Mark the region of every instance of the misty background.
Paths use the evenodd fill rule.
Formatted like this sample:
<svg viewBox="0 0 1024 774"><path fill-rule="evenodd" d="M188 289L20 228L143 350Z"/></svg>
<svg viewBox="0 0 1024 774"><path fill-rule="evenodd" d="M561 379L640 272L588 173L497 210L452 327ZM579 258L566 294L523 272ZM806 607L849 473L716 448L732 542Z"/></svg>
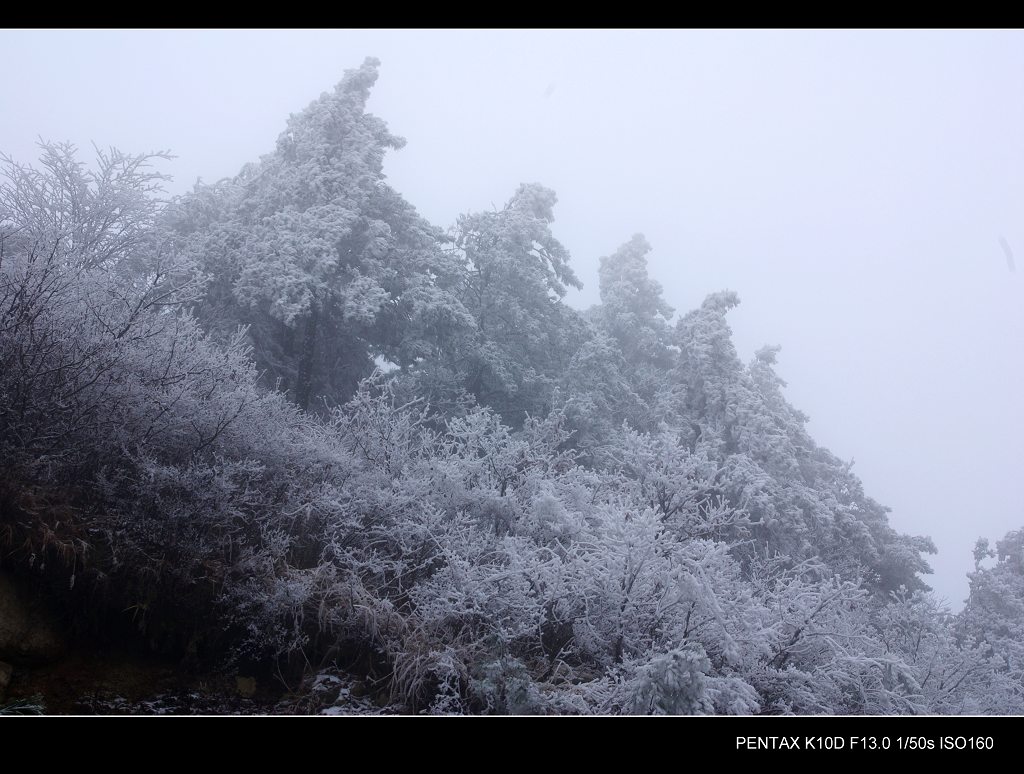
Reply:
<svg viewBox="0 0 1024 774"><path fill-rule="evenodd" d="M1024 32L461 31L38 31L0 30L0 79L6 99L0 122L0 150L24 163L37 161L36 139L71 140L90 158L91 142L132 152L169 149L179 158L164 165L173 194L232 174L271 149L285 121L370 55L382 59L381 75L368 107L409 143L384 163L390 182L432 222L446 227L461 213L502 205L521 182L538 181L558 191L555 230L586 287L566 299L581 309L597 301L597 261L639 231L651 242L650 270L679 314L696 307L709 292L732 288L743 302L729 317L742 360L763 344L782 344L778 365L792 403L810 416L809 430L818 442L854 464L869 496L892 508L891 525L899 531L932 536L939 550L928 583L959 610L976 537L997 538L1024 523L1021 464L1024 459L1024 293L1021 275L1024 245Z"/></svg>

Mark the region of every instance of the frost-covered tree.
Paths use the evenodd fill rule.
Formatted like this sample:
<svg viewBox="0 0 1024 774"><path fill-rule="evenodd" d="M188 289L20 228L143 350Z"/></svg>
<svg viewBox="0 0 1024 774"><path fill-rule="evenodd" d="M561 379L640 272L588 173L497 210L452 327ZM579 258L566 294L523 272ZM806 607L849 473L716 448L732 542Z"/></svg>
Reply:
<svg viewBox="0 0 1024 774"><path fill-rule="evenodd" d="M756 531L768 548L788 555L823 558L832 568L849 578L863 576L866 582L884 595L903 587L911 589L926 588L918 574L931 572L922 554L936 551L930 539L898 534L887 522L888 509L866 496L850 465L817 445L806 429L807 417L790 405L781 392L785 384L773 368L779 347L766 347L759 350L748 367L743 386L735 391L735 422L732 433L744 496L749 496L751 518L759 524Z"/></svg>
<svg viewBox="0 0 1024 774"><path fill-rule="evenodd" d="M477 402L494 407L511 424L520 425L527 414L537 415L551 409L553 388L581 342L584 330L578 314L562 302L569 286L582 287L569 264L569 254L550 231L556 197L553 191L536 184L523 184L501 210L462 216L451 237L454 253L463 259L467 270L460 298L475 322L471 332L456 340L450 368Z"/></svg>
<svg viewBox="0 0 1024 774"><path fill-rule="evenodd" d="M301 408L323 396L334 404L353 395L356 383L372 371L376 357L405 368L432 354L436 347L470 321L452 290L460 269L438 249L439 234L384 181L383 162L386 150L402 148L404 140L390 133L384 122L364 109L377 76L378 60L368 58L359 69L348 71L340 84L290 119L273 152L245 167L236 178L211 186L201 186L176 204L171 221L212 281L196 314L209 329L231 331L238 325L247 325L256 361L272 386L277 379Z"/></svg>
<svg viewBox="0 0 1024 774"><path fill-rule="evenodd" d="M991 548L986 539L979 540L975 549L976 570L970 574L970 593L965 608L960 615L964 637L976 640L993 667L993 685L978 696L978 711L1002 713L1019 712L1024 702L1024 529L1009 532ZM994 564L986 566L984 562L993 560Z"/></svg>
<svg viewBox="0 0 1024 774"><path fill-rule="evenodd" d="M614 253L601 259L599 272L601 304L592 311L591 316L607 334L614 337L631 364L649 363L668 368L671 363L669 320L675 312L663 297L661 285L649 276L647 268L647 255L652 248L642 235L637 234Z"/></svg>
<svg viewBox="0 0 1024 774"><path fill-rule="evenodd" d="M157 335L171 341L179 321L164 312L194 300L200 286L192 266L174 253L155 225L162 205L156 196L165 177L152 169L152 162L167 154L127 155L117 151L99 152L95 171L76 160L74 147L64 144L43 144L41 168L22 166L6 158L0 197L0 408L1 442L9 473L25 464L28 478L65 461L85 462L89 456L88 445L100 434L119 431L113 396L129 390L146 399L145 386L124 381L141 349L158 358L150 342Z"/></svg>
<svg viewBox="0 0 1024 774"><path fill-rule="evenodd" d="M937 714L960 714L990 711L999 704L991 701L1003 686L990 654L986 653L984 645L968 632L961 621L936 600L934 594L919 590L909 593L905 588L891 593L889 602L878 609L874 619L878 638L886 655L898 658L905 667L899 672L891 671L890 678L898 680L908 700L914 703L916 711Z"/></svg>
<svg viewBox="0 0 1024 774"><path fill-rule="evenodd" d="M662 297L661 286L648 275L646 257L651 248L642 235L637 235L599 263L601 303L585 314L592 327L588 340L580 347L561 379L561 392L565 407L577 432L576 444L583 449L592 449L608 439L625 423L634 429L653 430L671 413L671 384L666 377L674 361L669 320L674 311Z"/></svg>

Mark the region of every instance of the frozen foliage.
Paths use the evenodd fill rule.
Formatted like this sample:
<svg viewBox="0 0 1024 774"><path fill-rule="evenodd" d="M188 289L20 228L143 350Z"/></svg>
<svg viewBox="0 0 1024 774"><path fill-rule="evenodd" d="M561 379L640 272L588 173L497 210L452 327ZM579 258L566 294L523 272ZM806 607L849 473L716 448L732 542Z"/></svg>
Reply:
<svg viewBox="0 0 1024 774"><path fill-rule="evenodd" d="M1019 713L1024 700L1024 528L1008 533L992 550L986 541L980 540L975 550L977 569L970 576L970 595L960 619L959 637L976 646L994 670L994 674L982 669L982 678L992 683L986 690L968 694L968 712L1006 712L1010 708ZM981 562L987 559L996 559L994 566L984 567Z"/></svg>
<svg viewBox="0 0 1024 774"><path fill-rule="evenodd" d="M382 179L383 153L403 143L364 110L378 65L371 59L289 122L274 151L236 177L163 204L150 157L103 152L90 172L67 146L45 145L41 170L7 164L0 204L0 542L4 567L33 574L64 602L80 628L111 637L135 631L150 647L213 664L234 659L291 674L323 671L309 687L309 705L433 713L941 713L1022 711L1024 653L1022 531L979 549L967 609L956 617L938 605L922 581L930 540L897 534L849 467L812 440L773 368L778 347L764 347L747 366L736 355L726 317L739 298L721 291L678 319L647 272L648 243L638 234L600 263L601 303L580 315L561 300L579 282L551 229L555 194L541 185L523 185L502 209L463 216L446 235L423 221Z"/></svg>
<svg viewBox="0 0 1024 774"><path fill-rule="evenodd" d="M278 383L304 409L321 396L336 404L350 397L358 381L371 373L376 355L406 367L430 352L440 336L469 323L453 289L455 267L439 245L440 233L420 218L412 207L386 184L382 169L385 150L400 148L405 142L388 131L384 122L364 111L370 88L377 78L377 61L368 58L361 68L349 72L338 86L290 119L273 152L247 167L236 177L211 186L202 185L172 206L168 219L184 253L192 255L211 280L196 312L206 327L229 337L239 324L247 325L258 368L267 372L269 386Z"/></svg>

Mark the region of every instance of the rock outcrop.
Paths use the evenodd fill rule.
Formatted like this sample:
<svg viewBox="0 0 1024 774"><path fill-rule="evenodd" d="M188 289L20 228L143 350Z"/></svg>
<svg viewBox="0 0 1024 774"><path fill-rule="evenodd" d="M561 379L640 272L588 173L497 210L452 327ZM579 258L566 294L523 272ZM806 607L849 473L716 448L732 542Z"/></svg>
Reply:
<svg viewBox="0 0 1024 774"><path fill-rule="evenodd" d="M66 651L67 641L58 617L40 596L31 592L25 584L10 574L0 571L0 662L8 662L15 665L44 663L56 660Z"/></svg>

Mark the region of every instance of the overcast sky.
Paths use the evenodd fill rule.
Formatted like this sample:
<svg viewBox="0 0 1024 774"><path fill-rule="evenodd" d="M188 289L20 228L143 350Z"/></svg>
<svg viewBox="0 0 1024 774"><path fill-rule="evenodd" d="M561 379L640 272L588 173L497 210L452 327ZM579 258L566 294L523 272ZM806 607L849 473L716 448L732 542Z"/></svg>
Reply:
<svg viewBox="0 0 1024 774"><path fill-rule="evenodd" d="M809 414L812 435L843 459L852 459L869 495L892 508L891 521L901 531L932 536L940 550L929 583L957 609L966 593L973 543L979 535L995 539L1024 522L1024 32L337 31L0 31L0 150L23 162L36 159L36 137L139 151L169 149L179 157L163 169L174 176L173 193L230 175L272 149L289 113L299 111L369 55L382 59L381 75L369 107L409 143L385 163L392 184L437 225L449 225L460 213L502 205L521 181L539 181L558 191L555 232L570 251L585 288L569 300L582 308L597 300L597 260L639 231L652 243L651 271L676 309L684 313L716 289L734 289L743 302L729 317L744 361L762 344L782 344L778 367L793 405ZM1017 256L1013 273L1000 237Z"/></svg>

